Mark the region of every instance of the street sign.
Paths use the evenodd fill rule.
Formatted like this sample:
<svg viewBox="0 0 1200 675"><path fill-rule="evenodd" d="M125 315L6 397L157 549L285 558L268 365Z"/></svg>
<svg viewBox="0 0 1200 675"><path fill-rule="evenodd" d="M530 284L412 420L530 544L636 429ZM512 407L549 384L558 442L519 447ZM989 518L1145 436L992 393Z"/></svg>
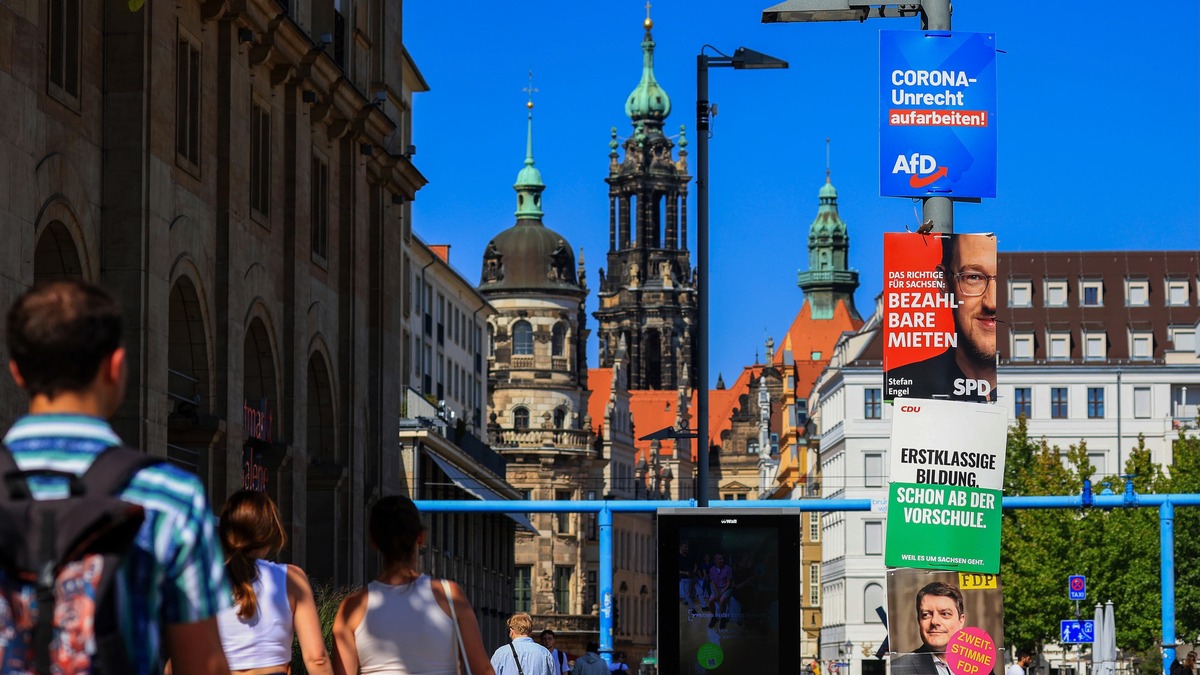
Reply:
<svg viewBox="0 0 1200 675"><path fill-rule="evenodd" d="M972 198L995 197L997 154L996 111L996 54L994 34L962 32L880 30L880 195L889 196Z"/></svg>
<svg viewBox="0 0 1200 675"><path fill-rule="evenodd" d="M1086 577L1081 575L1073 575L1069 577L1068 586L1069 600L1075 601L1078 600L1086 600Z"/></svg>
<svg viewBox="0 0 1200 675"><path fill-rule="evenodd" d="M1095 639L1095 622L1092 620L1062 620L1060 623L1060 642L1066 644L1092 643Z"/></svg>

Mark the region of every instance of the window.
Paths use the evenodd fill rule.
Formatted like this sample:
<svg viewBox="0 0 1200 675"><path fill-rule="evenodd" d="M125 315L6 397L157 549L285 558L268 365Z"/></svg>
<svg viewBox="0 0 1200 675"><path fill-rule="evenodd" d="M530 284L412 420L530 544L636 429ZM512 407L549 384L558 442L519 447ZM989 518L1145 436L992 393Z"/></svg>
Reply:
<svg viewBox="0 0 1200 675"><path fill-rule="evenodd" d="M863 614L865 623L882 623L882 619L878 610L882 609L886 612L886 595L882 586L877 583L868 583L864 589L864 601Z"/></svg>
<svg viewBox="0 0 1200 675"><path fill-rule="evenodd" d="M321 262L326 262L328 258L328 206L329 172L327 164L314 155L312 159L311 191L310 198L311 240L312 254L313 258Z"/></svg>
<svg viewBox="0 0 1200 675"><path fill-rule="evenodd" d="M1100 419L1105 417L1104 408L1104 387L1088 387L1088 419Z"/></svg>
<svg viewBox="0 0 1200 675"><path fill-rule="evenodd" d="M809 591L809 602L810 606L815 606L820 605L820 568L819 563L810 563L809 576L810 587Z"/></svg>
<svg viewBox="0 0 1200 675"><path fill-rule="evenodd" d="M555 408L553 419L555 429L561 429L565 428L566 424L567 413L566 408Z"/></svg>
<svg viewBox="0 0 1200 675"><path fill-rule="evenodd" d="M1012 360L1032 360L1034 357L1034 338L1032 333L1026 332L1021 333L1013 332L1013 343Z"/></svg>
<svg viewBox="0 0 1200 675"><path fill-rule="evenodd" d="M864 417L867 419L881 419L881 388L866 388L864 391Z"/></svg>
<svg viewBox="0 0 1200 675"><path fill-rule="evenodd" d="M531 611L531 566L518 566L515 568L514 587L515 609L519 611L527 612Z"/></svg>
<svg viewBox="0 0 1200 675"><path fill-rule="evenodd" d="M570 597L571 581L573 574L573 567L562 565L555 566L554 589L555 611L564 614L570 612Z"/></svg>
<svg viewBox="0 0 1200 675"><path fill-rule="evenodd" d="M565 326L561 322L555 324L552 330L551 343L552 356L559 357L564 355Z"/></svg>
<svg viewBox="0 0 1200 675"><path fill-rule="evenodd" d="M200 129L200 49L198 43L179 30L177 37L176 92L176 146L177 160L180 165L194 172L199 171L200 159L199 133Z"/></svg>
<svg viewBox="0 0 1200 675"><path fill-rule="evenodd" d="M809 518L809 536L810 542L816 542L820 541L820 514L816 512L811 512L808 514Z"/></svg>
<svg viewBox="0 0 1200 675"><path fill-rule="evenodd" d="M516 355L532 355L534 351L533 333L532 328L529 322L522 320L513 325L513 353Z"/></svg>
<svg viewBox="0 0 1200 675"><path fill-rule="evenodd" d="M1049 351L1048 358L1053 361L1065 361L1070 359L1070 334L1067 332L1049 332L1048 337Z"/></svg>
<svg viewBox="0 0 1200 675"><path fill-rule="evenodd" d="M1093 307L1102 306L1103 302L1102 292L1103 282L1099 280L1083 280L1080 283L1082 302L1082 306Z"/></svg>
<svg viewBox="0 0 1200 675"><path fill-rule="evenodd" d="M558 534L569 534L572 532L571 523L571 518L572 514L568 513L556 513L556 530ZM555 490L555 497L556 501L570 501L572 498L572 492L568 490Z"/></svg>
<svg viewBox="0 0 1200 675"><path fill-rule="evenodd" d="M880 521L867 521L865 524L865 530L864 551L865 555L882 555L883 551L883 523Z"/></svg>
<svg viewBox="0 0 1200 675"><path fill-rule="evenodd" d="M883 487L883 455L880 453L867 453L864 457L864 486L869 488L871 487Z"/></svg>
<svg viewBox="0 0 1200 675"><path fill-rule="evenodd" d="M1189 286L1187 278L1179 279L1172 279L1168 278L1166 281L1166 304L1170 306L1187 306L1189 303Z"/></svg>
<svg viewBox="0 0 1200 675"><path fill-rule="evenodd" d="M1107 453L1103 451L1097 452L1088 451L1088 462L1094 467L1093 476L1103 476L1108 475L1107 466Z"/></svg>
<svg viewBox="0 0 1200 675"><path fill-rule="evenodd" d="M1085 349L1085 360L1092 361L1101 361L1105 359L1106 355L1106 337L1104 333L1089 332L1084 335Z"/></svg>
<svg viewBox="0 0 1200 675"><path fill-rule="evenodd" d="M1067 297L1068 285L1065 280L1051 280L1049 279L1045 281L1046 293L1046 307L1063 307L1067 306Z"/></svg>
<svg viewBox="0 0 1200 675"><path fill-rule="evenodd" d="M590 613L597 605L598 593L597 572L594 570L588 570L586 578L585 595L583 611L586 614Z"/></svg>
<svg viewBox="0 0 1200 675"><path fill-rule="evenodd" d="M77 106L80 93L81 48L80 8L83 3L79 0L52 0L49 4L48 67L49 93L66 103Z"/></svg>
<svg viewBox="0 0 1200 675"><path fill-rule="evenodd" d="M265 218L270 216L270 188L271 136L270 115L263 107L253 103L251 116L250 163L250 204L252 211Z"/></svg>
<svg viewBox="0 0 1200 675"><path fill-rule="evenodd" d="M519 407L513 410L513 424L515 429L520 430L527 430L529 427L530 416L528 408Z"/></svg>
<svg viewBox="0 0 1200 675"><path fill-rule="evenodd" d="M1174 349L1180 351L1195 352L1197 347L1196 330L1194 326L1172 326L1168 328L1168 336L1173 345Z"/></svg>
<svg viewBox="0 0 1200 675"><path fill-rule="evenodd" d="M1149 306L1149 281L1145 279L1125 279L1126 306Z"/></svg>
<svg viewBox="0 0 1200 675"><path fill-rule="evenodd" d="M757 439L753 439L746 442L746 454L751 455L757 455L759 452L759 443Z"/></svg>
<svg viewBox="0 0 1200 675"><path fill-rule="evenodd" d="M1133 410L1135 418L1150 418L1152 413L1151 408L1151 391L1149 387L1135 387L1133 391Z"/></svg>
<svg viewBox="0 0 1200 675"><path fill-rule="evenodd" d="M1068 417L1068 390L1064 387L1055 387L1051 389L1051 418L1064 419Z"/></svg>
<svg viewBox="0 0 1200 675"><path fill-rule="evenodd" d="M1027 280L1015 280L1010 282L1009 307L1028 307L1032 306L1032 283Z"/></svg>
<svg viewBox="0 0 1200 675"><path fill-rule="evenodd" d="M1130 358L1140 360L1148 360L1152 358L1153 354L1153 335L1151 331L1130 331Z"/></svg>
<svg viewBox="0 0 1200 675"><path fill-rule="evenodd" d="M1014 389L1014 418L1024 416L1027 418L1031 417L1031 412L1032 408L1031 401L1031 388L1027 387L1018 387Z"/></svg>

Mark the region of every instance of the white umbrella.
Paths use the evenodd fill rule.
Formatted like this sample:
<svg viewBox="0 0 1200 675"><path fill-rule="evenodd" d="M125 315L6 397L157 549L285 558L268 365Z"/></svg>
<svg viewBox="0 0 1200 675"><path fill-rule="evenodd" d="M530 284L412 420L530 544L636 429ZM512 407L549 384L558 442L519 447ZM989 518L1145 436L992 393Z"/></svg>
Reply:
<svg viewBox="0 0 1200 675"><path fill-rule="evenodd" d="M1104 609L1102 605L1098 603L1095 607L1093 640L1092 659L1092 675L1104 675L1104 645L1106 644L1104 634L1105 630Z"/></svg>
<svg viewBox="0 0 1200 675"><path fill-rule="evenodd" d="M1116 652L1115 623L1114 608L1111 600L1105 604L1104 621L1105 625L1104 636L1105 640L1103 644L1104 652L1105 675L1114 675L1116 668Z"/></svg>

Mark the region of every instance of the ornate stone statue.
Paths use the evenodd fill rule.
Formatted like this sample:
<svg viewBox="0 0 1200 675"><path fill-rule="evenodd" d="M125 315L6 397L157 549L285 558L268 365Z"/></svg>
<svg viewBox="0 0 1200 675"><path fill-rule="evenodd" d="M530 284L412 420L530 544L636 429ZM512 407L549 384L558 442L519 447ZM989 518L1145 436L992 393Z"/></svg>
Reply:
<svg viewBox="0 0 1200 675"><path fill-rule="evenodd" d="M638 288L640 281L640 267L636 261L629 264L629 286L632 288Z"/></svg>
<svg viewBox="0 0 1200 675"><path fill-rule="evenodd" d="M502 255L498 250L493 242L489 242L484 254L484 265L482 277L482 281L485 283L501 281L504 277Z"/></svg>
<svg viewBox="0 0 1200 675"><path fill-rule="evenodd" d="M663 288L672 288L673 284L671 264L669 261L661 261L659 264L659 270Z"/></svg>

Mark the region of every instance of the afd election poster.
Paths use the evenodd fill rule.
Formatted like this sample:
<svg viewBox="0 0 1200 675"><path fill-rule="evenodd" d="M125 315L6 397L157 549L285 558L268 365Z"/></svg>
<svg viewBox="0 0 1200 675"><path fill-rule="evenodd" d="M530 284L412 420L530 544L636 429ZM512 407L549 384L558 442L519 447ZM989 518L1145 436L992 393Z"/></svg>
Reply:
<svg viewBox="0 0 1200 675"><path fill-rule="evenodd" d="M886 566L965 571L995 574L999 572L1001 519L1007 421L1006 411L999 407L961 402L900 398L894 404L889 462L890 478L885 554Z"/></svg>
<svg viewBox="0 0 1200 675"><path fill-rule="evenodd" d="M944 661L953 675L1001 675L1004 670L1003 596L999 575L991 574L934 571L910 569L892 569L887 571L888 635L892 675L937 675L940 671L935 660Z"/></svg>
<svg viewBox="0 0 1200 675"><path fill-rule="evenodd" d="M885 233L884 238L884 401L900 398L930 398L990 403L996 399L996 337L997 259L996 236L989 234L943 234Z"/></svg>
<svg viewBox="0 0 1200 675"><path fill-rule="evenodd" d="M996 197L997 136L995 35L987 33L882 30L880 34L880 195L886 196L973 198Z"/></svg>

